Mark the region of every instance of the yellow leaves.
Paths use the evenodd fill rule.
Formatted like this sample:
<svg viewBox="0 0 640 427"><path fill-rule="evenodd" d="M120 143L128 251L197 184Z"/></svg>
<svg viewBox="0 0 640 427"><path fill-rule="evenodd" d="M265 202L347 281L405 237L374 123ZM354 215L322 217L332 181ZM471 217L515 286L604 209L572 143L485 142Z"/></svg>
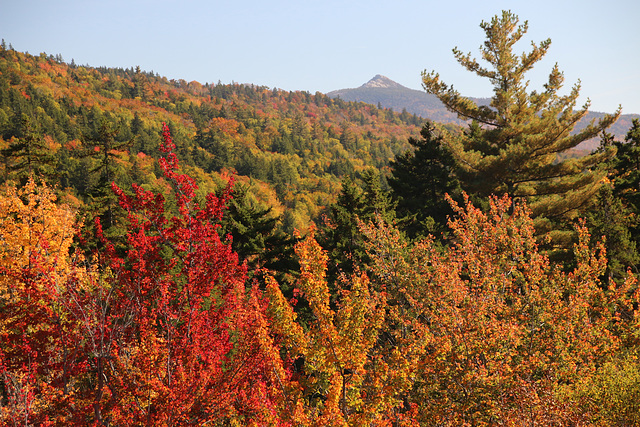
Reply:
<svg viewBox="0 0 640 427"><path fill-rule="evenodd" d="M276 281L271 277L267 277L267 281L265 293L269 301L269 311L272 318L272 327L275 333L281 336L284 342L283 343L287 348L291 349L294 354L302 354L306 353L308 346L308 341L302 328L297 322L297 315L282 293Z"/></svg>
<svg viewBox="0 0 640 427"><path fill-rule="evenodd" d="M60 284L69 273L70 264L68 258L70 246L76 230L75 215L68 207L55 205L56 197L51 189L45 185L38 186L31 178L23 188L8 187L0 195L0 266L15 272L30 265L37 257L40 267L49 272L54 282ZM8 290L7 276L0 277L0 294L5 295Z"/></svg>
<svg viewBox="0 0 640 427"><path fill-rule="evenodd" d="M634 353L629 355L620 356L604 364L593 377L582 378L575 389L571 390L567 387L561 390L567 399L578 400L588 403L591 414L595 425L640 425L640 365Z"/></svg>
<svg viewBox="0 0 640 427"><path fill-rule="evenodd" d="M315 320L310 326L312 333L316 335L311 341L311 347L316 349L311 358L317 360L318 365L323 366L330 371L336 369L343 370L347 369L353 372L360 372L366 360L366 352L372 345L382 319L380 313L376 314L376 304L369 293L367 277L363 274L351 276L351 290L343 289L336 312L330 306L330 295L325 276L327 255L311 235L295 247L300 258L301 274L298 285L309 303ZM316 355L322 355L322 361Z"/></svg>
<svg viewBox="0 0 640 427"><path fill-rule="evenodd" d="M296 250L301 268L301 273L296 285L303 298L308 302L312 315L304 328L290 305L284 297L273 279L268 280L266 290L274 332L282 338L282 344L290 359L302 361L302 366L292 378L291 390L299 390L310 403L301 407L298 400L295 418L301 425L362 425L362 420L376 420L396 400L381 397L379 393L397 393L397 387L385 389L388 385L384 380L390 373L383 356L372 356L385 316L385 298L373 292L370 286L368 277L363 273L357 273L335 285L339 288L335 301L331 301L329 286L325 277L327 255L314 239L312 229L310 235L296 245Z"/></svg>
<svg viewBox="0 0 640 427"><path fill-rule="evenodd" d="M382 301L376 299L370 292L368 277L364 274L354 274L351 278L349 291L343 290L343 296L340 302L336 320L341 348L352 349L347 356L351 362L353 369L362 374L367 358L367 352L374 344L381 326L384 320L384 313Z"/></svg>
<svg viewBox="0 0 640 427"><path fill-rule="evenodd" d="M313 238L314 229L310 229L310 235L296 246L296 253L300 260L300 277L298 285L309 302L314 315L319 322L319 327L323 330L330 327L333 321L333 313L329 306L330 293L325 278L327 258L328 258L326 253ZM329 330L325 333L332 334Z"/></svg>

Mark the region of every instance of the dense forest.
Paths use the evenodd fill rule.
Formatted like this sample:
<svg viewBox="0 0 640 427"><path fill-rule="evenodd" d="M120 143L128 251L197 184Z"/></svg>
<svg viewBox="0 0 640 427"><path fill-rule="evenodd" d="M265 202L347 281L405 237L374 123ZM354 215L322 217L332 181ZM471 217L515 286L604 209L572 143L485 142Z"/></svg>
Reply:
<svg viewBox="0 0 640 427"><path fill-rule="evenodd" d="M306 92L291 92L249 85L174 81L143 70L82 66L53 55L21 53L2 41L0 58L0 418L3 425L87 425L478 426L501 425L640 426L640 293L636 277L640 256L640 121L634 120L623 141L606 132L621 114L618 110L572 132L589 108L577 106L578 84L563 95L564 75L555 65L541 91L529 90L525 75L551 46L546 39L520 55L512 50L528 29L513 13L505 12L480 25L487 37L480 54L488 67L454 48L459 65L491 81L495 92L488 105L478 105L444 82L436 72L423 72L423 85L466 124L438 124L410 114ZM584 156L574 148L597 136L600 148Z"/></svg>

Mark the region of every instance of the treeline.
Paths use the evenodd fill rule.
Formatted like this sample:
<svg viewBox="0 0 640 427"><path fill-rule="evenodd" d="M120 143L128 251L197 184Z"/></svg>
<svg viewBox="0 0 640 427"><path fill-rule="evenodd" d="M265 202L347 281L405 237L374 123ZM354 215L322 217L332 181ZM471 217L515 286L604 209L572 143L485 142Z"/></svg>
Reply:
<svg viewBox="0 0 640 427"><path fill-rule="evenodd" d="M61 58L25 55L3 46L1 115L4 190L0 196L0 416L6 424L69 425L386 425L390 426L529 425L635 425L640 423L639 294L635 272L638 260L640 122L636 120L622 143L605 132L618 112L571 134L589 105L576 109L579 87L562 96L563 74L554 66L542 91L527 92L525 73L549 50L548 39L517 56L511 49L527 30L510 11L481 24L487 38L482 55L490 67L485 69L469 55L453 50L460 65L491 80L495 90L490 106L477 106L431 72L423 73L424 87L467 122L465 127L436 125L404 114L315 95L244 85L204 85L164 79L138 70L95 69L62 63ZM572 156L569 150L598 135L602 146L588 156Z"/></svg>

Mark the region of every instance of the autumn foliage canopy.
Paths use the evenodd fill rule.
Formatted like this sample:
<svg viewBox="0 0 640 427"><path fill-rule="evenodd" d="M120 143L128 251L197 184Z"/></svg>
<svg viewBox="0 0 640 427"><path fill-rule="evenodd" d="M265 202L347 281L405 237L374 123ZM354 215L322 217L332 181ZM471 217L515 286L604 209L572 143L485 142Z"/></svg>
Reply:
<svg viewBox="0 0 640 427"><path fill-rule="evenodd" d="M197 197L195 180L180 172L170 133L165 125L160 166L173 191L165 196L133 184L131 191L112 186L125 215L125 235L114 240L103 234L99 220L94 227L98 244L85 247L74 212L56 201L53 190L31 180L22 188L7 187L0 197L0 346L1 420L4 425L377 425L381 426L544 425L584 425L638 421L633 395L622 393L613 382L639 376L635 359L638 297L633 275L619 284L601 281L607 260L602 244L591 250L587 228L579 226L574 265L568 271L554 264L538 248L529 209L506 196L490 198L488 211L451 202L456 214L449 222L454 242L444 249L430 238L409 243L395 227L384 221L360 223L370 264L335 279L327 278L328 255L315 239L313 229L295 245L299 268L292 297L286 297L275 278L249 279L247 268L231 249L232 236L221 238L218 231L224 208L233 195L231 180L223 194ZM637 382L624 389L639 390Z"/></svg>

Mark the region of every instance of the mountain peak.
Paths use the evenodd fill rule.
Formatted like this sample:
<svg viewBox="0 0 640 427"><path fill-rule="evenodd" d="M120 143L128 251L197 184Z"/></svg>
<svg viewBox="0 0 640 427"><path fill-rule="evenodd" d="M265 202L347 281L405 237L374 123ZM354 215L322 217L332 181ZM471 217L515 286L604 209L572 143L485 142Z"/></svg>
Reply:
<svg viewBox="0 0 640 427"><path fill-rule="evenodd" d="M363 88L402 88L403 86L397 83L385 76L378 74L366 83L360 87Z"/></svg>

